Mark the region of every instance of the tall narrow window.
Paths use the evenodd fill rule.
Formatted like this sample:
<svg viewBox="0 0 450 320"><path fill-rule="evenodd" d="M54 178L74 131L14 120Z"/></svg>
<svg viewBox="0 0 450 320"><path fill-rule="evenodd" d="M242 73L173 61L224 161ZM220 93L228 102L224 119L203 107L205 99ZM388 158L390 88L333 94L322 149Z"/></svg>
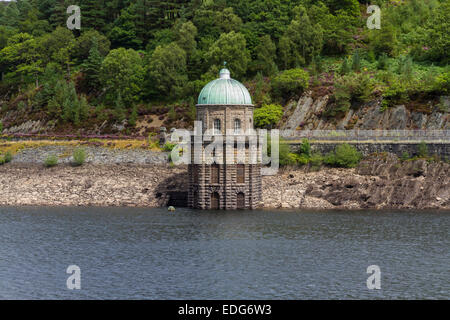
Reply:
<svg viewBox="0 0 450 320"><path fill-rule="evenodd" d="M236 134L240 134L241 132L241 123L240 119L235 119L234 122L234 133Z"/></svg>
<svg viewBox="0 0 450 320"><path fill-rule="evenodd" d="M211 165L211 175L210 179L211 183L216 184L220 183L219 182L219 165L215 164Z"/></svg>
<svg viewBox="0 0 450 320"><path fill-rule="evenodd" d="M193 168L192 173L193 179L193 183L198 183L198 173L199 167L194 165Z"/></svg>
<svg viewBox="0 0 450 320"><path fill-rule="evenodd" d="M245 183L245 166L242 164L238 164L237 167L237 183Z"/></svg>
<svg viewBox="0 0 450 320"><path fill-rule="evenodd" d="M214 134L221 134L221 120L219 119L215 119L214 122Z"/></svg>

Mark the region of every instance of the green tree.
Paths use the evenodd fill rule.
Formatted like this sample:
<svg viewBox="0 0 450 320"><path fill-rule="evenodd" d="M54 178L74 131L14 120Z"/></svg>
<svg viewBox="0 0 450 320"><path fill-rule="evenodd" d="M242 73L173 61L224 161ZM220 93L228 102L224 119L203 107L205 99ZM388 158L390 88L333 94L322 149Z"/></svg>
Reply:
<svg viewBox="0 0 450 320"><path fill-rule="evenodd" d="M272 79L271 83L274 96L282 99L287 100L293 96L300 96L307 87L308 89L309 81L309 75L304 69L297 68L297 69L284 70L281 74Z"/></svg>
<svg viewBox="0 0 450 320"><path fill-rule="evenodd" d="M303 66L311 62L313 56L320 54L323 44L323 31L320 24L313 24L308 17L306 10L303 6L299 6L294 9L295 16L280 41L279 45L281 62L285 69Z"/></svg>
<svg viewBox="0 0 450 320"><path fill-rule="evenodd" d="M166 46L158 46L153 53L150 60L149 69L149 75L151 86L155 95L162 97L180 97L183 88L187 82L186 67L186 54L184 50L179 47L176 43L172 43Z"/></svg>
<svg viewBox="0 0 450 320"><path fill-rule="evenodd" d="M361 69L361 56L360 58L359 50L355 50L352 57L352 70L356 72L359 72Z"/></svg>
<svg viewBox="0 0 450 320"><path fill-rule="evenodd" d="M251 59L250 57L250 53L246 47L246 42L245 38L242 34L231 31L230 33L222 34L218 40L211 46L205 57L209 65L219 69L225 60L227 63L227 68L229 68L234 78L242 78L246 73L248 65Z"/></svg>
<svg viewBox="0 0 450 320"><path fill-rule="evenodd" d="M275 62L276 56L276 45L272 41L270 35L266 35L260 38L260 42L256 49L256 53L257 57L252 63L252 71L256 73L260 72L266 76L271 76L277 72L277 66Z"/></svg>
<svg viewBox="0 0 450 320"><path fill-rule="evenodd" d="M197 34L197 29L194 24L190 21L177 25L176 26L176 42L180 48L184 50L189 57L196 48L197 44L195 39Z"/></svg>
<svg viewBox="0 0 450 320"><path fill-rule="evenodd" d="M88 31L83 31L81 35L76 40L73 50L73 57L79 61L83 61L88 58L92 47L94 44L94 40L97 44L97 49L99 53L104 58L108 53L110 49L110 42L108 38L103 34L95 30L86 30Z"/></svg>
<svg viewBox="0 0 450 320"><path fill-rule="evenodd" d="M254 123L256 127L261 128L271 128L277 125L282 118L283 114L283 108L279 105L273 104L265 105L260 108L254 109Z"/></svg>
<svg viewBox="0 0 450 320"><path fill-rule="evenodd" d="M112 101L120 94L125 103L129 104L138 101L140 98L144 79L145 71L142 60L138 52L132 49L119 48L110 51L106 58L103 60L100 72L100 80L106 92L107 100Z"/></svg>
<svg viewBox="0 0 450 320"><path fill-rule="evenodd" d="M334 151L325 156L324 162L329 165L339 167L352 168L357 166L360 161L362 157L361 153L356 150L356 148L346 143L338 145Z"/></svg>
<svg viewBox="0 0 450 320"><path fill-rule="evenodd" d="M100 71L102 64L103 59L98 49L98 41L94 37L92 46L88 57L82 65L82 69L85 76L85 83L87 88L90 88L90 90L98 90L100 87Z"/></svg>

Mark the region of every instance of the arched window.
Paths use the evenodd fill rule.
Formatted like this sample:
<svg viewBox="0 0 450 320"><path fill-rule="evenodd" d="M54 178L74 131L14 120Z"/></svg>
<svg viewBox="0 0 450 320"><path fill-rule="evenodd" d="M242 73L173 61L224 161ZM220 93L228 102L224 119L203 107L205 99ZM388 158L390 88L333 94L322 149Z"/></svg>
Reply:
<svg viewBox="0 0 450 320"><path fill-rule="evenodd" d="M239 119L235 119L234 122L234 133L236 134L240 134L241 130L241 120Z"/></svg>
<svg viewBox="0 0 450 320"><path fill-rule="evenodd" d="M221 134L221 120L219 119L215 119L214 122L214 134Z"/></svg>
<svg viewBox="0 0 450 320"><path fill-rule="evenodd" d="M220 207L220 197L218 193L217 192L213 192L211 195L211 201L210 205L211 209L219 209Z"/></svg>
<svg viewBox="0 0 450 320"><path fill-rule="evenodd" d="M240 192L237 195L237 209L245 209L245 197L244 193Z"/></svg>
<svg viewBox="0 0 450 320"><path fill-rule="evenodd" d="M242 164L237 164L236 170L237 168L236 177L236 182L239 183L245 183L245 166Z"/></svg>

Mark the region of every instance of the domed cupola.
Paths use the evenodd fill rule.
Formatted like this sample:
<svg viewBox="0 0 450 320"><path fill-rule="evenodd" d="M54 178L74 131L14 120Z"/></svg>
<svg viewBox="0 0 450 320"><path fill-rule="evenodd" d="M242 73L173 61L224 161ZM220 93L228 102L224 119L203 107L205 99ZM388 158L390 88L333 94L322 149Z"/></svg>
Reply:
<svg viewBox="0 0 450 320"><path fill-rule="evenodd" d="M198 105L248 105L252 106L251 97L246 87L238 81L230 77L230 72L227 68L220 69L219 78L208 83L201 91L198 98Z"/></svg>

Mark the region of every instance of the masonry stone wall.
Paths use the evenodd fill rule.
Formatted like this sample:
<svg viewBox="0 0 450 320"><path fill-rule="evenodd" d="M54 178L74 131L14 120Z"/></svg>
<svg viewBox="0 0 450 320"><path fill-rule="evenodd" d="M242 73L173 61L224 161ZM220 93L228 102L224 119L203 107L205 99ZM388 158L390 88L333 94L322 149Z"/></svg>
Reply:
<svg viewBox="0 0 450 320"><path fill-rule="evenodd" d="M365 156L375 153L388 152L401 156L405 152L412 156L417 155L419 146L419 143L348 143L352 145ZM429 155L437 155L443 159L450 159L450 143L427 143L428 151ZM313 151L325 154L334 150L339 143L311 143L311 147ZM290 143L290 149L294 152L299 150L300 143Z"/></svg>

